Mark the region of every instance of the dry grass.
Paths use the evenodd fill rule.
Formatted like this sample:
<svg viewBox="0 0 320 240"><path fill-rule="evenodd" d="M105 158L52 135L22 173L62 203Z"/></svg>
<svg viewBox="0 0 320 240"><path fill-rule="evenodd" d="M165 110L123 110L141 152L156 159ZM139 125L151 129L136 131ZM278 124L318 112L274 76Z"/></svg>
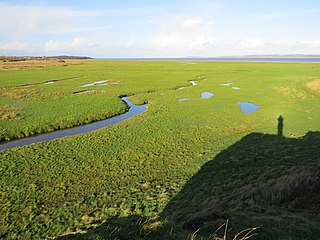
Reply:
<svg viewBox="0 0 320 240"><path fill-rule="evenodd" d="M30 95L36 92L34 91L36 90L29 88L16 88L10 91L7 91L0 96L9 97L13 99L21 99Z"/></svg>
<svg viewBox="0 0 320 240"><path fill-rule="evenodd" d="M18 61L8 62L10 61L3 62L5 61L0 62L0 69L14 69L33 68L41 67L56 66L67 66L71 63L72 65L72 61L64 62L57 60L28 60L24 61Z"/></svg>
<svg viewBox="0 0 320 240"><path fill-rule="evenodd" d="M25 109L24 107L18 106L10 106L7 105L0 107L0 120L11 119L16 118L20 115L16 113L16 111L20 111Z"/></svg>
<svg viewBox="0 0 320 240"><path fill-rule="evenodd" d="M305 86L309 89L316 92L320 92L320 81L318 78L317 80L313 80L307 83L306 84Z"/></svg>
<svg viewBox="0 0 320 240"><path fill-rule="evenodd" d="M308 97L307 94L306 94L295 89L292 89L288 87L283 87L276 86L272 87L272 88L282 94L287 95L294 97L296 97L302 99L306 99Z"/></svg>
<svg viewBox="0 0 320 240"><path fill-rule="evenodd" d="M25 107L17 106L10 106L7 105L0 107L0 111L18 111L26 109Z"/></svg>
<svg viewBox="0 0 320 240"><path fill-rule="evenodd" d="M18 114L14 112L10 112L8 113L0 113L0 120L11 119L18 117Z"/></svg>

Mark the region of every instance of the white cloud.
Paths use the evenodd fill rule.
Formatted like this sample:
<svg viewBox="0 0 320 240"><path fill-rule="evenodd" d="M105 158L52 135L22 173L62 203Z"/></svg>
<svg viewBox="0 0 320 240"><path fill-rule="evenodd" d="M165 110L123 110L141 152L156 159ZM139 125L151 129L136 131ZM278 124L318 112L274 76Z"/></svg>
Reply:
<svg viewBox="0 0 320 240"><path fill-rule="evenodd" d="M0 50L4 51L11 50L25 50L29 48L30 48L30 44L27 42L11 42L7 43L0 43Z"/></svg>
<svg viewBox="0 0 320 240"><path fill-rule="evenodd" d="M65 51L69 52L71 51L75 51L75 52L80 50L81 51L85 50L88 51L93 50L99 46L96 43L89 40L85 38L74 38L73 40L69 41L60 41L50 40L47 42L45 44L44 50L48 52L61 52Z"/></svg>
<svg viewBox="0 0 320 240"><path fill-rule="evenodd" d="M86 18L100 15L100 11L93 11L75 10L64 7L40 6L30 6L12 5L0 3L1 14L0 15L0 28L2 32L7 31L15 32L17 36L36 33L53 32L58 33L62 33L66 32L71 31L75 28L78 28L85 24L81 20L81 18Z"/></svg>
<svg viewBox="0 0 320 240"><path fill-rule="evenodd" d="M190 20L185 20L182 22L182 26L185 27L189 28L198 27L200 24L201 26L201 20L199 19L188 19Z"/></svg>
<svg viewBox="0 0 320 240"><path fill-rule="evenodd" d="M285 13L275 12L270 12L268 13L250 13L246 15L246 16L258 19L272 20L276 20L287 17L289 16Z"/></svg>
<svg viewBox="0 0 320 240"><path fill-rule="evenodd" d="M124 43L125 50L126 49L136 48L138 44L136 38L137 37L130 37L127 42Z"/></svg>
<svg viewBox="0 0 320 240"><path fill-rule="evenodd" d="M218 40L213 35L213 22L206 22L200 18L185 18L173 16L174 21L171 19L163 21L152 21L151 24L158 26L158 30L155 36L151 36L150 38L138 38L134 35L125 37L123 36L119 37L116 32L112 32L112 28L107 32L102 31L89 34L66 41L58 41L53 39L44 43L44 48L47 53L56 53L71 52L99 56L108 56L110 52L114 53L117 52L123 56L129 56L133 53L146 54L146 52L155 56L160 53L161 55L165 54L168 56L182 55L194 52L194 54L205 52L214 47Z"/></svg>
<svg viewBox="0 0 320 240"><path fill-rule="evenodd" d="M295 39L291 40L276 40L278 39L269 40L261 38L250 38L239 41L235 44L230 43L230 42L225 45L225 48L229 48L229 52L232 54L280 54L296 54L294 53L301 54L320 54L320 41L318 40Z"/></svg>
<svg viewBox="0 0 320 240"><path fill-rule="evenodd" d="M265 45L266 43L266 41L260 38L248 38L246 39L245 39L239 42L239 44L240 46L245 48L248 49L254 49L259 48Z"/></svg>
<svg viewBox="0 0 320 240"><path fill-rule="evenodd" d="M292 53L298 53L305 52L311 54L313 53L316 54L320 52L320 41L318 40L317 40L295 39L297 40L292 40L286 41L280 40L272 41L268 44L274 49L280 49L287 52Z"/></svg>
<svg viewBox="0 0 320 240"><path fill-rule="evenodd" d="M103 57L107 57L116 52L123 54L124 51L129 51L135 49L143 49L143 44L138 43L135 37L131 37L127 39L120 41L116 39L100 35L99 37L91 36L93 37L81 37L75 38L69 41L63 41L51 40L47 41L44 45L44 51L48 54L75 54L73 55L82 54L92 56ZM125 54L121 56L126 56Z"/></svg>
<svg viewBox="0 0 320 240"><path fill-rule="evenodd" d="M217 40L214 36L213 27L213 23L210 21L207 22L200 18L185 18L178 16L174 16L166 20L159 23L159 31L157 35L153 37L150 43L152 48L159 50L164 50L162 49L171 50L173 49L176 50L190 51L195 50L195 51L204 50L210 48L216 44Z"/></svg>

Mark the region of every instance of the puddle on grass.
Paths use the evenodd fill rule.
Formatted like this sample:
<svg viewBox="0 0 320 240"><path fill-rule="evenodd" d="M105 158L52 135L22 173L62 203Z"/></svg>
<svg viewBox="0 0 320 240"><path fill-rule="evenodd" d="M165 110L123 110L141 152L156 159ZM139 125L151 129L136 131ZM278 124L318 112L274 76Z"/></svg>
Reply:
<svg viewBox="0 0 320 240"><path fill-rule="evenodd" d="M74 92L74 94L80 94L93 93L93 92L97 93L102 92L100 93L104 93L107 91L103 90L98 91L94 90L86 90L84 91Z"/></svg>
<svg viewBox="0 0 320 240"><path fill-rule="evenodd" d="M188 81L194 86L198 84L194 81L194 80L190 80L192 81Z"/></svg>
<svg viewBox="0 0 320 240"><path fill-rule="evenodd" d="M242 113L247 114L249 114L255 112L260 108L262 107L249 102L235 102L240 106Z"/></svg>
<svg viewBox="0 0 320 240"><path fill-rule="evenodd" d="M214 94L210 92L202 92L201 94L201 98L204 99L208 99L214 96ZM179 102L183 102L185 101L195 99L193 98L181 98L177 101Z"/></svg>
<svg viewBox="0 0 320 240"><path fill-rule="evenodd" d="M83 87L96 86L103 86L108 85L105 83L109 81L107 80L99 80L101 81L92 82L94 83L85 84L79 87Z"/></svg>
<svg viewBox="0 0 320 240"><path fill-rule="evenodd" d="M48 81L43 83L43 84L47 85L52 84L55 82L53 81Z"/></svg>
<svg viewBox="0 0 320 240"><path fill-rule="evenodd" d="M219 84L222 86L230 86L234 84L230 79L229 81L226 82L228 83ZM240 87L232 86L234 87L230 87L234 90L240 90Z"/></svg>
<svg viewBox="0 0 320 240"><path fill-rule="evenodd" d="M229 83L221 84L219 85L223 86L229 86L233 84L232 82L228 82Z"/></svg>
<svg viewBox="0 0 320 240"><path fill-rule="evenodd" d="M192 99L190 98L182 98L178 100L178 102L182 102Z"/></svg>
<svg viewBox="0 0 320 240"><path fill-rule="evenodd" d="M204 99L208 99L214 96L214 94L210 92L202 92L201 94L201 98Z"/></svg>
<svg viewBox="0 0 320 240"><path fill-rule="evenodd" d="M186 87L180 87L175 90L181 90L185 88Z"/></svg>
<svg viewBox="0 0 320 240"><path fill-rule="evenodd" d="M73 94L82 94L91 93L95 91L93 90L86 90L84 91L76 92Z"/></svg>

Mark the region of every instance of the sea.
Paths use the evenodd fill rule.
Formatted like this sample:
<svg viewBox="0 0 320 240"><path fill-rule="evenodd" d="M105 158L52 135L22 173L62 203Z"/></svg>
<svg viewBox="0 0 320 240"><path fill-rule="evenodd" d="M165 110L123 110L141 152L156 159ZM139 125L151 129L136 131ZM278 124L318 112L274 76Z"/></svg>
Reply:
<svg viewBox="0 0 320 240"><path fill-rule="evenodd" d="M120 60L118 61L125 60L140 60L151 61L162 60L166 60L171 61L169 60L176 61L223 61L244 62L285 62L308 63L320 63L320 58L257 58L242 58L238 57L240 58L96 58L92 60Z"/></svg>

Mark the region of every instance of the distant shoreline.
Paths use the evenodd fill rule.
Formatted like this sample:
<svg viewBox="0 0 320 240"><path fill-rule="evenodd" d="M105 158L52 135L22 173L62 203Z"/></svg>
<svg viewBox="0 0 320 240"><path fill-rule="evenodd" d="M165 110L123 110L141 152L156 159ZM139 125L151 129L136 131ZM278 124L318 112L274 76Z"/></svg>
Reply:
<svg viewBox="0 0 320 240"><path fill-rule="evenodd" d="M0 56L0 61L7 62L12 62L32 60L79 60L103 60L126 61L213 61L236 62L289 62L316 63L320 63L320 55L299 55L251 55L239 56L207 57L186 57L164 58L139 58L135 57L103 58L96 58L85 56L70 56L66 55L52 56Z"/></svg>
<svg viewBox="0 0 320 240"><path fill-rule="evenodd" d="M76 59L74 60L80 59L78 60L88 59L92 59L91 57L83 56L72 56L64 55L61 55L57 56L0 56L0 61L13 61L11 62L18 61L35 60L51 60L55 59L59 60Z"/></svg>
<svg viewBox="0 0 320 240"><path fill-rule="evenodd" d="M293 62L299 63L297 62L306 63L320 63L320 57L306 58L299 57L293 58L270 58L272 57L267 58L263 58L255 57L257 58L249 57L248 58L234 57L226 58L228 57L207 58L193 58L187 57L189 58L95 58L91 60L102 60L123 61L213 61L234 62L285 62Z"/></svg>
<svg viewBox="0 0 320 240"><path fill-rule="evenodd" d="M320 58L320 55L312 55L294 54L282 54L284 55L278 54L272 54L268 55L248 55L230 56L220 56L216 58Z"/></svg>

